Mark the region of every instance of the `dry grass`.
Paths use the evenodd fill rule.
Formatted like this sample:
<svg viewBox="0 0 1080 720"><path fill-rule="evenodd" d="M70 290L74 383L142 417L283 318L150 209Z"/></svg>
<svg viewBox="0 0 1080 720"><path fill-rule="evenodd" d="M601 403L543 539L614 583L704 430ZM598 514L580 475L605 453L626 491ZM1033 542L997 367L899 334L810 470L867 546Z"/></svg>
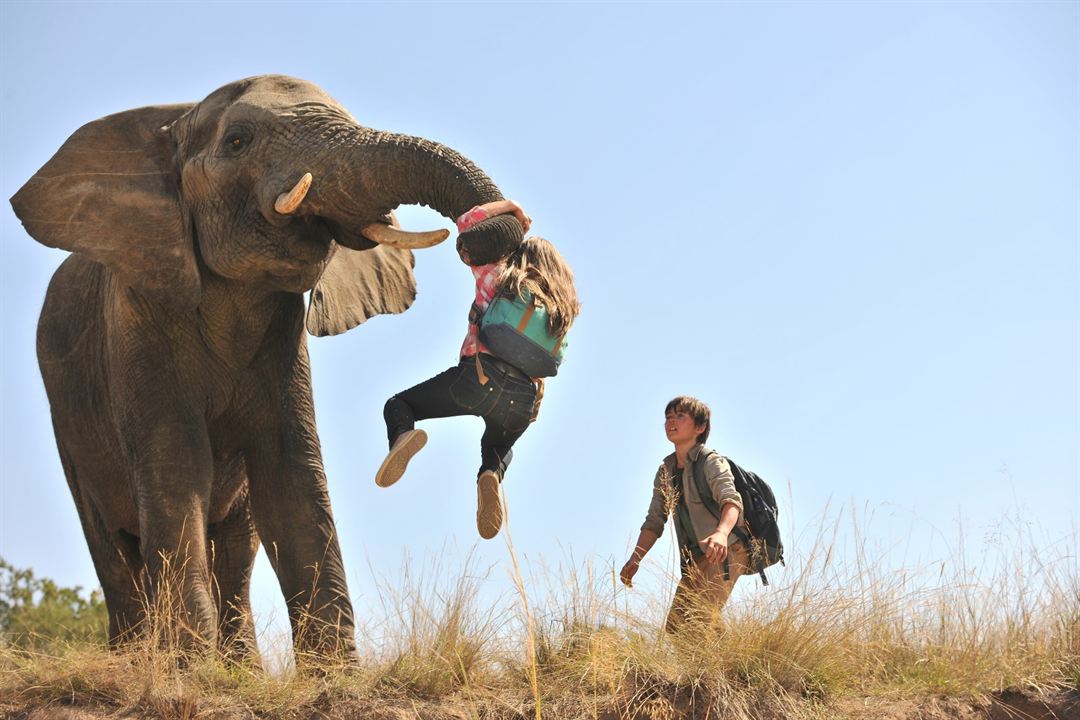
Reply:
<svg viewBox="0 0 1080 720"><path fill-rule="evenodd" d="M611 569L573 562L523 578L507 533L515 592L491 602L482 601L481 586L498 581L469 558L452 570L437 560L418 576L407 561L398 580L381 586L382 617L360 629L361 661L354 665L319 664L316 670L298 670L291 662L270 671L224 663L212 654L186 652L173 624L155 623L145 638L118 655L98 646L68 646L42 653L0 648L0 713L61 706L90 709L95 716L224 717L394 716L387 708L420 717L693 717L763 718L886 717L877 710L865 715L835 710L852 697L866 703L923 703L922 717L937 717L924 706L945 696L983 708L993 695L1014 687L1030 692L1080 688L1080 587L1076 534L1054 546L1011 537L1008 556L972 568L958 545L949 562L916 570L891 568L856 538L850 561L838 561L836 524L822 528L807 546L818 550L773 575L774 586L743 588L724 612L725 623L668 637L659 630L667 598L631 598L616 582Z"/></svg>

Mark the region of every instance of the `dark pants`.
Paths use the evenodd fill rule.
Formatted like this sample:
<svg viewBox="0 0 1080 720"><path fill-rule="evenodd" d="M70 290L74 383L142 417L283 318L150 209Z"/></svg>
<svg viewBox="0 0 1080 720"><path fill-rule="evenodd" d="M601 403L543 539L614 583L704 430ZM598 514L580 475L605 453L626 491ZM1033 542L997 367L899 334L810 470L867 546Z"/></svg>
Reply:
<svg viewBox="0 0 1080 720"><path fill-rule="evenodd" d="M486 355L481 355L483 370L488 379L486 384L480 384L474 356L467 357L458 364L432 378L395 395L385 403L384 414L390 447L401 433L413 429L416 421L432 418L472 415L482 417L485 422L485 431L481 439L481 464L478 475L486 470L494 470L501 479L512 458L512 446L529 425L536 393L534 384L522 375L508 370L501 363Z"/></svg>

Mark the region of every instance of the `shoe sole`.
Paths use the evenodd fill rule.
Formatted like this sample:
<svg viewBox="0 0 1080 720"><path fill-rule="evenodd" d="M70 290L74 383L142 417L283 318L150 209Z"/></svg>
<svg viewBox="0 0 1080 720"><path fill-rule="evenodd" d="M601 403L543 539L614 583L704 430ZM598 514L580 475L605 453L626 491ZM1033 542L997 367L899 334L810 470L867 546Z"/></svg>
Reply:
<svg viewBox="0 0 1080 720"><path fill-rule="evenodd" d="M479 477L477 485L478 494L477 526L480 536L485 540L494 538L499 532L503 519L498 477L494 472L485 472Z"/></svg>
<svg viewBox="0 0 1080 720"><path fill-rule="evenodd" d="M389 487L398 481L403 475L412 457L423 448L427 441L427 436L425 430L414 430L404 436L404 440L394 446L388 454L376 474L376 484L380 487Z"/></svg>

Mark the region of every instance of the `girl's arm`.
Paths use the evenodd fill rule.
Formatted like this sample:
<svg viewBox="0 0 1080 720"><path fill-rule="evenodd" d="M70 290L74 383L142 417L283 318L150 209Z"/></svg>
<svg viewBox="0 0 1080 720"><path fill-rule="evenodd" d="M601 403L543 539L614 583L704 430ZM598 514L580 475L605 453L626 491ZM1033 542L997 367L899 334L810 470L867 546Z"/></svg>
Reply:
<svg viewBox="0 0 1080 720"><path fill-rule="evenodd" d="M484 204L482 207L487 211L490 216L505 214L513 214L523 226L524 232L527 233L531 224L531 219L525 212L521 205L512 200L502 200Z"/></svg>
<svg viewBox="0 0 1080 720"><path fill-rule="evenodd" d="M506 199L483 204L477 207L486 213L486 217L491 217L503 214L511 214L515 216L522 225L525 233L527 233L531 224L531 218L525 212L521 205L515 201Z"/></svg>
<svg viewBox="0 0 1080 720"><path fill-rule="evenodd" d="M513 214L523 226L523 232L527 232L531 224L531 219L519 204L511 200L499 200L475 206L456 219L456 223L459 233L464 233L477 224L491 217L502 214ZM462 262L473 267L472 260L458 238L457 249Z"/></svg>

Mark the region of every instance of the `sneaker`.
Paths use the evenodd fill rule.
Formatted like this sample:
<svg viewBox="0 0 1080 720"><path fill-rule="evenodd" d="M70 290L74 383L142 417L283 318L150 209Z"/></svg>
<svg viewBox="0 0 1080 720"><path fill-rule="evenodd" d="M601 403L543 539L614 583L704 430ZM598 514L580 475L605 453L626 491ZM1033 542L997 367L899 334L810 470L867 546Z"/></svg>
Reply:
<svg viewBox="0 0 1080 720"><path fill-rule="evenodd" d="M492 539L498 534L503 518L503 513L499 489L499 479L496 472L488 470L480 474L477 483L478 496L477 519L477 526L480 536L484 539Z"/></svg>
<svg viewBox="0 0 1080 720"><path fill-rule="evenodd" d="M414 429L402 433L397 439L376 474L375 482L380 487L389 487L398 481L404 473L410 460L427 443L427 435L424 430Z"/></svg>

